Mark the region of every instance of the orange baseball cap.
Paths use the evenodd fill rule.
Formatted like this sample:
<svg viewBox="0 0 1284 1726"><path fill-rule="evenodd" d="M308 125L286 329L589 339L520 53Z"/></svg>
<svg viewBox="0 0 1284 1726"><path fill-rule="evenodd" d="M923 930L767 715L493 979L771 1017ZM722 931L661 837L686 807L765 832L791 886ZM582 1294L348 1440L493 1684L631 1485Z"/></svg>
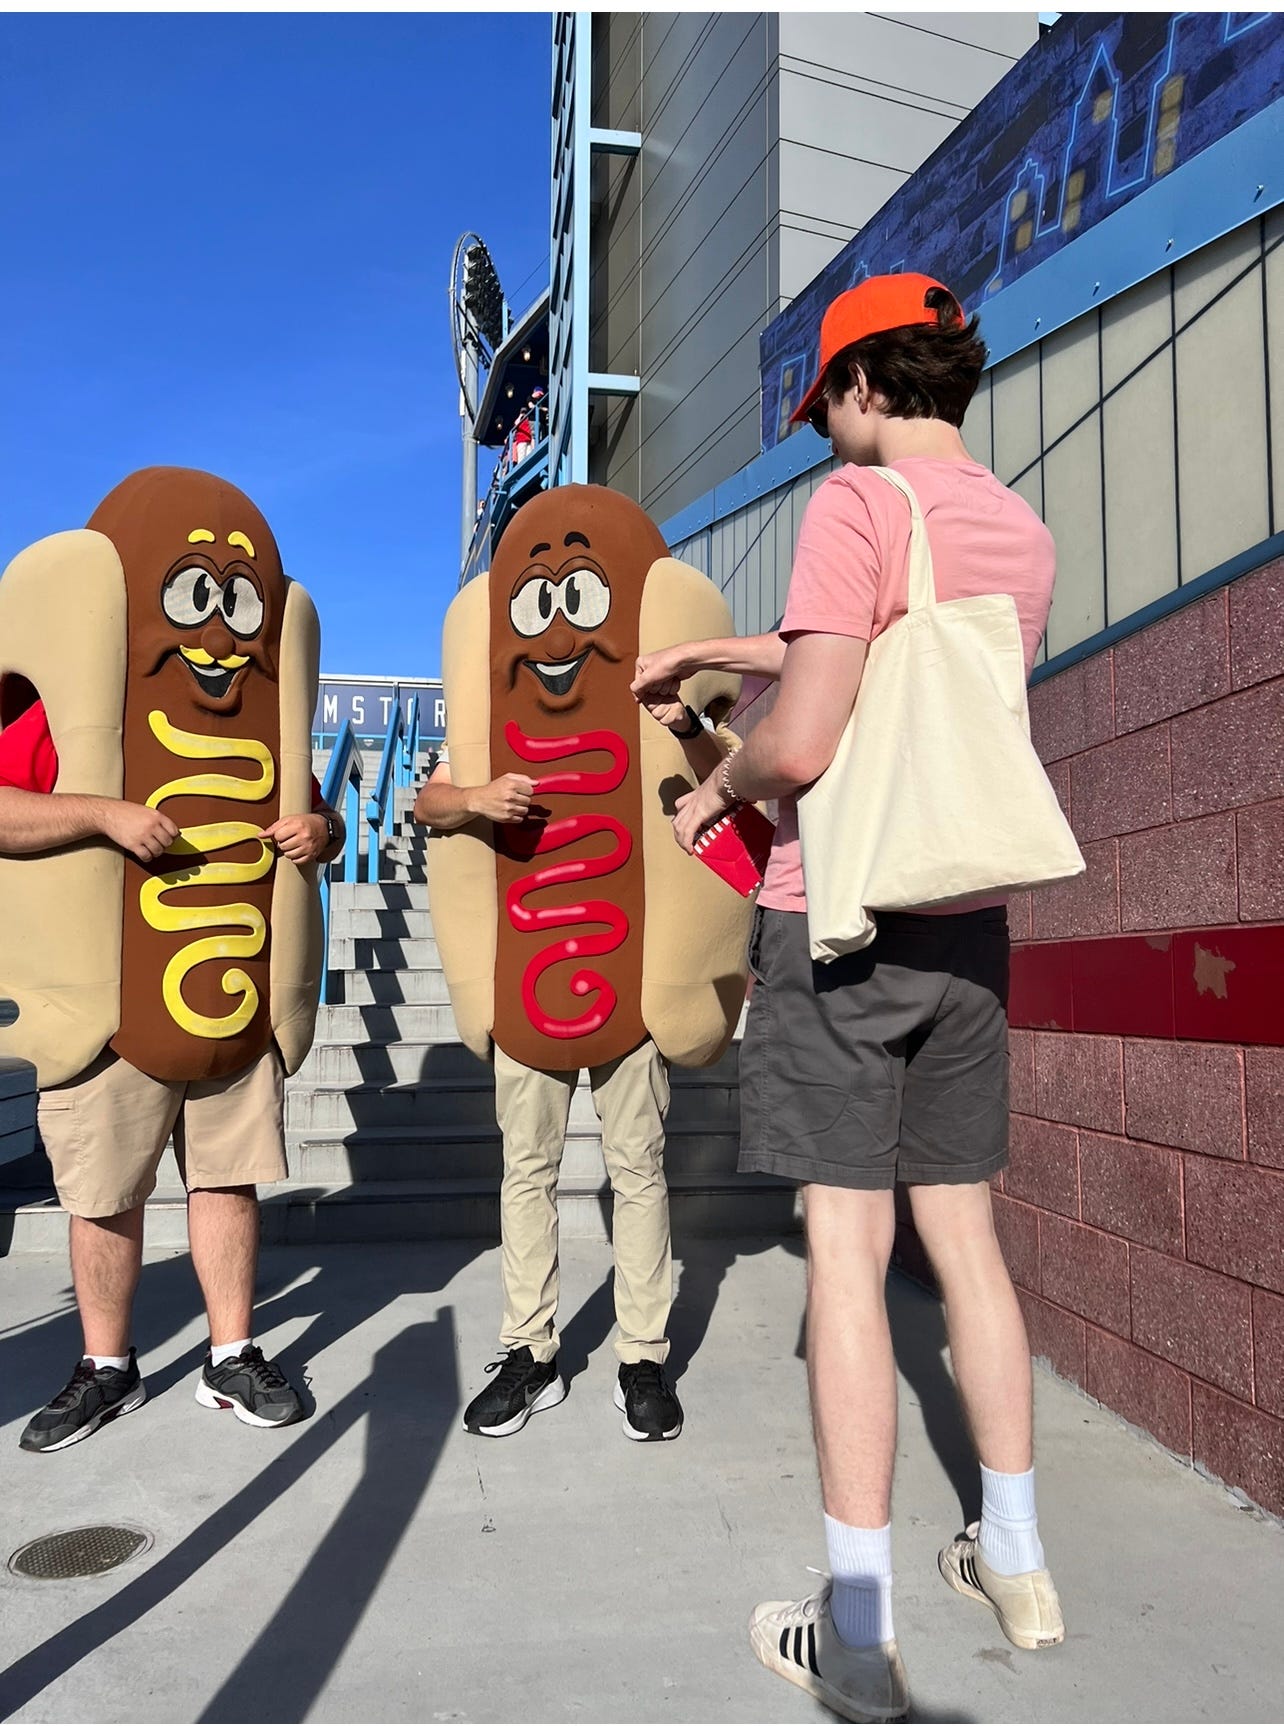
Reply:
<svg viewBox="0 0 1284 1726"><path fill-rule="evenodd" d="M938 313L925 305L927 293L933 289L944 289L944 284L922 274L901 273L868 278L857 286L839 295L826 309L821 327L818 375L791 417L791 424L804 422L822 391L824 377L831 360L845 348L874 334L912 325L937 325Z"/></svg>

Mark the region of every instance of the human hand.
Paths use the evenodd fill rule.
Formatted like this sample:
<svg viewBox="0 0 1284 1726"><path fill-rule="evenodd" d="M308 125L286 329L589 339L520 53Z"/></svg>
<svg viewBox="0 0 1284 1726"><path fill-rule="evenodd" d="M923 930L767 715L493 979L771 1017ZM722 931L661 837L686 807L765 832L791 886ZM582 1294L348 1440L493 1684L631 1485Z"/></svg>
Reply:
<svg viewBox="0 0 1284 1726"><path fill-rule="evenodd" d="M632 692L639 701L649 695L673 700L677 698L681 681L700 668L699 664L688 660L686 646L684 644L658 650L637 659Z"/></svg>
<svg viewBox="0 0 1284 1726"><path fill-rule="evenodd" d="M682 701L666 695L649 694L638 697L642 707L661 725L667 728L676 726L683 729L687 727L687 717L685 705Z"/></svg>
<svg viewBox="0 0 1284 1726"><path fill-rule="evenodd" d="M278 852L300 867L317 862L330 843L329 828L324 818L316 814L284 816L262 831L259 836L275 845Z"/></svg>
<svg viewBox="0 0 1284 1726"><path fill-rule="evenodd" d="M679 846L689 853L693 852L696 841L704 829L720 818L729 807L718 784L719 772L715 771L694 790L677 799L673 821L674 835Z"/></svg>
<svg viewBox="0 0 1284 1726"><path fill-rule="evenodd" d="M174 821L158 810L129 802L104 798L101 805L101 830L104 836L142 863L150 863L162 856L179 837L180 830Z"/></svg>
<svg viewBox="0 0 1284 1726"><path fill-rule="evenodd" d="M522 774L507 773L484 786L473 789L468 794L468 802L471 813L501 824L519 824L529 816L532 798L538 782Z"/></svg>

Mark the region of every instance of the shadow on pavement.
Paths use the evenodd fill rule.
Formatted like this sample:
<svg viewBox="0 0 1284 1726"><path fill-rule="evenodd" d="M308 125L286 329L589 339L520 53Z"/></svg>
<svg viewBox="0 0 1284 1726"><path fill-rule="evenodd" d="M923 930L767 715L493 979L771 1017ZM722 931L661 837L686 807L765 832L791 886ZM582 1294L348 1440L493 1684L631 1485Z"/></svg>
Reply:
<svg viewBox="0 0 1284 1726"><path fill-rule="evenodd" d="M367 1419L366 1455L361 1478L274 1615L200 1717L207 1721L295 1721L305 1718L344 1652L428 1486L459 1405L453 1309L446 1307L432 1320L410 1326L376 1353L368 1375L235 1496L109 1600L55 1634L0 1674L0 1712L8 1717L75 1666L158 1607L283 1496L358 1420ZM415 1385L414 1403L406 1404L398 1387Z"/></svg>
<svg viewBox="0 0 1284 1726"><path fill-rule="evenodd" d="M976 1455L965 1422L954 1381L945 1361L946 1335L944 1307L938 1298L900 1274L888 1280L888 1312L896 1363L919 1401L929 1440L959 1499L963 1528L979 1518L981 1509L980 1473Z"/></svg>

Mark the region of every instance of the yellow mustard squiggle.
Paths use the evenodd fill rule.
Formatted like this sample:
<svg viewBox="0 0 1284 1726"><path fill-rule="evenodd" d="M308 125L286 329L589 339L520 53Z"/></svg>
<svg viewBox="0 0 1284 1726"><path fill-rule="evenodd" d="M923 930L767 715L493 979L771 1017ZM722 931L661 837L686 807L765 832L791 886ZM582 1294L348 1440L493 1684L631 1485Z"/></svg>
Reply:
<svg viewBox="0 0 1284 1726"><path fill-rule="evenodd" d="M220 986L228 996L242 996L232 1013L218 1019L195 1011L183 1000L182 985L192 968L211 960L253 958L262 951L266 938L266 922L258 908L245 902L223 906L195 906L180 910L164 903L164 893L202 887L247 884L267 876L274 863L273 847L259 839L260 857L249 863L203 863L147 879L140 892L140 911L150 927L166 933L212 928L242 927L246 934L210 936L189 943L172 958L163 973L162 992L166 1008L179 1027L197 1038L226 1039L246 1030L259 1006L259 994L248 974L235 966L224 973ZM240 801L258 801L270 795L275 785L275 766L270 751L259 741L202 736L173 727L161 711L148 715L151 732L169 753L188 760L231 759L253 761L261 768L258 779L213 773L198 773L168 781L149 796L147 806L155 809L171 797L205 795ZM218 822L185 828L166 854L174 857L215 852L258 838L259 828L248 822Z"/></svg>

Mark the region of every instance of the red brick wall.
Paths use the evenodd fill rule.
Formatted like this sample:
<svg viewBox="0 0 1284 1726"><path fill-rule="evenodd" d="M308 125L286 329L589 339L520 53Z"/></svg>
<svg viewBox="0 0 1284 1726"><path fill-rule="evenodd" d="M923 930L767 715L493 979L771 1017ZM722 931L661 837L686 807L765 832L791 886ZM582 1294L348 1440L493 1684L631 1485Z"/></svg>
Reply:
<svg viewBox="0 0 1284 1726"><path fill-rule="evenodd" d="M1013 901L1012 1159L994 1198L1003 1244L1026 1311L1033 1349L1089 1394L1276 1513L1284 1513L1284 704L1284 561L1242 579L1035 688L1031 694L1031 729L1089 863L1085 878Z"/></svg>

